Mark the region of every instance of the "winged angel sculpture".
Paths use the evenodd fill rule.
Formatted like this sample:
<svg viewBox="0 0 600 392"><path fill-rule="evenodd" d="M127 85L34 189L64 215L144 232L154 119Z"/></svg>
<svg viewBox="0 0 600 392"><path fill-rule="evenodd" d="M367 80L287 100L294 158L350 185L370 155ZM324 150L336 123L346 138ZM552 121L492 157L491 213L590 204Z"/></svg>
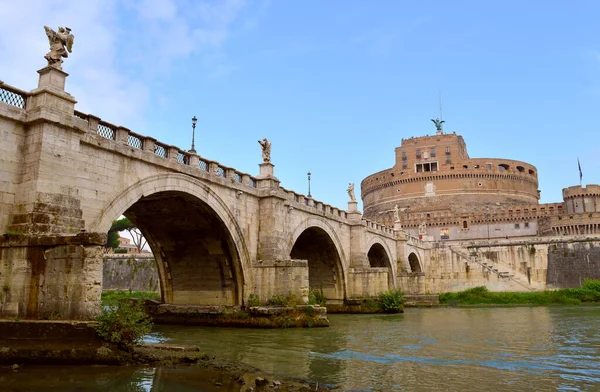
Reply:
<svg viewBox="0 0 600 392"><path fill-rule="evenodd" d="M436 119L431 119L435 126L437 131L441 131L443 130L442 128L443 126L441 125L445 122L444 120Z"/></svg>
<svg viewBox="0 0 600 392"><path fill-rule="evenodd" d="M43 57L48 61L48 65L56 68L62 70L63 57L67 58L69 53L71 53L74 40L74 36L71 33L71 29L67 27L59 27L57 32L48 26L44 26L45 31L49 41L50 47L50 51Z"/></svg>

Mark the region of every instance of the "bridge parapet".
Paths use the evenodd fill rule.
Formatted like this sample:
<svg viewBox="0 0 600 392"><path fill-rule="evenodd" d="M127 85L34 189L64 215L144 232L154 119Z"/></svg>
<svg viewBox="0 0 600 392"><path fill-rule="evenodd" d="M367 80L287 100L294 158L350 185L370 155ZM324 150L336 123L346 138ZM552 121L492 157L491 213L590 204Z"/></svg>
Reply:
<svg viewBox="0 0 600 392"><path fill-rule="evenodd" d="M344 220L348 219L346 211L340 209L313 199L297 192L280 187L281 192L283 192L287 200L290 207L303 209L307 212L314 213L323 214L327 216L332 216Z"/></svg>
<svg viewBox="0 0 600 392"><path fill-rule="evenodd" d="M232 183L236 183L253 188L257 188L257 178L251 175L221 164L219 162L210 160L175 146L160 142L151 137L135 133L125 127L117 126L102 120L94 115L82 113L78 111L74 111L77 126L91 134L131 148L131 152L137 151L135 150L152 152L155 156L174 163L191 167L195 170L231 180Z"/></svg>
<svg viewBox="0 0 600 392"><path fill-rule="evenodd" d="M395 238L395 233L394 229L378 223L364 218L361 220L365 223L367 230L372 231L378 234L384 234L391 238Z"/></svg>
<svg viewBox="0 0 600 392"><path fill-rule="evenodd" d="M430 249L432 248L432 244L428 242L426 242L416 237L408 235L406 235L407 243L407 245L423 249Z"/></svg>
<svg viewBox="0 0 600 392"><path fill-rule="evenodd" d="M0 101L7 104L21 109L25 109L27 100L29 96L29 93L4 83L5 82L0 81Z"/></svg>

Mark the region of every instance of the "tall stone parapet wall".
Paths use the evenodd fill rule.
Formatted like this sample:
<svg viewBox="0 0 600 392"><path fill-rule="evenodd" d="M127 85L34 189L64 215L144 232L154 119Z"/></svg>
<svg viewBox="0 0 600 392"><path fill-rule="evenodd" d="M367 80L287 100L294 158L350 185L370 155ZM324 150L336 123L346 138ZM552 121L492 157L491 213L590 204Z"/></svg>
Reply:
<svg viewBox="0 0 600 392"><path fill-rule="evenodd" d="M548 251L548 263L547 284L549 288L558 288L577 287L582 285L585 279L600 279L600 241L597 239L596 241L569 243L564 242L559 244L551 245Z"/></svg>
<svg viewBox="0 0 600 392"><path fill-rule="evenodd" d="M160 282L155 260L153 255L135 254L110 254L103 257L103 290L119 290L142 291L149 291L156 292L160 291Z"/></svg>

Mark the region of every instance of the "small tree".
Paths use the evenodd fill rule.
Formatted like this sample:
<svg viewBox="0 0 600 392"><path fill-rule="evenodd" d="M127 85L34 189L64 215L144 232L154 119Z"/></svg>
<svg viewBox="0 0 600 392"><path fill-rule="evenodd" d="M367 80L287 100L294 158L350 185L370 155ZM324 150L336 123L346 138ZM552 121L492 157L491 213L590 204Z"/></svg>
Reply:
<svg viewBox="0 0 600 392"><path fill-rule="evenodd" d="M105 251L108 252L115 249L119 246L119 232L124 231L128 231L132 238L133 243L136 247L139 253L141 252L147 244L147 242L141 232L128 218L124 217L124 218L114 221L113 222L107 236L107 242L105 246Z"/></svg>
<svg viewBox="0 0 600 392"><path fill-rule="evenodd" d="M143 309L141 303L133 303L129 301L122 301L115 307L104 307L101 313L96 320L98 324L95 329L100 337L109 342L117 344L118 348L131 352L134 346L139 345L145 335L151 332L153 322Z"/></svg>

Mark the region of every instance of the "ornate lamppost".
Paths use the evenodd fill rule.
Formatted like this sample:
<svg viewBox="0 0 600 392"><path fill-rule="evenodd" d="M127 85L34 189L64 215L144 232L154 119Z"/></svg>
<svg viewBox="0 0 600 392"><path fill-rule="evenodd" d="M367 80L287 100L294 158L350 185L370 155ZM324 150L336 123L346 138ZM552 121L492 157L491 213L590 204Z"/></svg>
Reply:
<svg viewBox="0 0 600 392"><path fill-rule="evenodd" d="M312 196L311 197L310 185L311 175L310 170L307 174L308 178L308 195L307 195L310 199Z"/></svg>
<svg viewBox="0 0 600 392"><path fill-rule="evenodd" d="M197 122L197 119L195 115L192 119L192 127L193 131L192 138L192 142L191 149L188 151L191 153L196 154L195 146L194 144L195 134L195 130Z"/></svg>

